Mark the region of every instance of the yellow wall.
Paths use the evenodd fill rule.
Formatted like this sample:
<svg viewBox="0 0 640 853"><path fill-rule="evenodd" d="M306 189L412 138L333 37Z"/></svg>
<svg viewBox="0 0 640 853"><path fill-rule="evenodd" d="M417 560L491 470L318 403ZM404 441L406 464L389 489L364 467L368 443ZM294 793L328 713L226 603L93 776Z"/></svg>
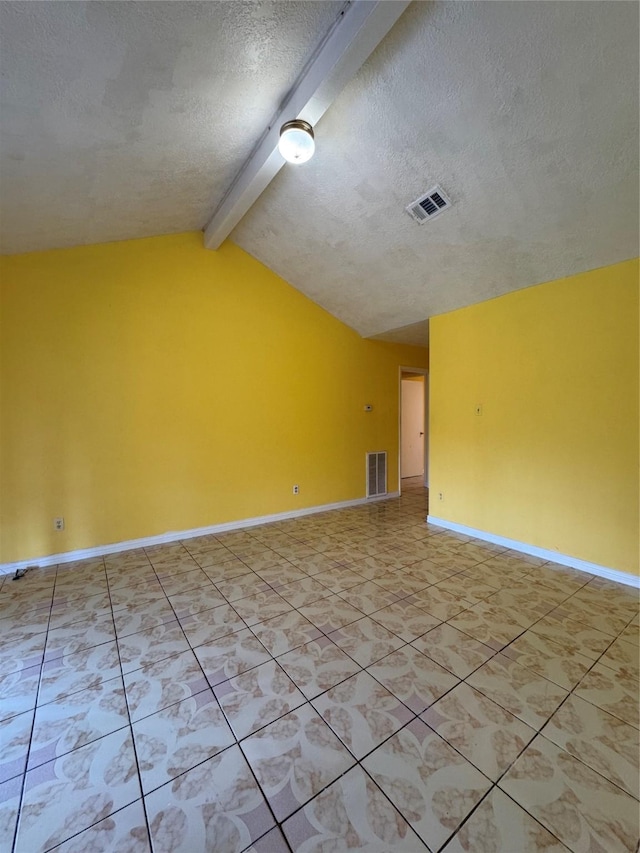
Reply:
<svg viewBox="0 0 640 853"><path fill-rule="evenodd" d="M365 494L365 451L389 451L389 490L397 490L398 365L426 366L426 350L364 340L230 242L216 252L204 250L199 232L179 235L2 258L1 405L1 563L361 497ZM65 517L66 531L55 534L51 522L56 515ZM300 496L292 496L292 484L300 484ZM363 412L366 402L374 405L373 413Z"/></svg>
<svg viewBox="0 0 640 853"><path fill-rule="evenodd" d="M639 528L638 409L638 261L631 261L537 286L431 319L430 328L430 455L431 515L629 573L638 573ZM483 405L483 416L474 415L477 402ZM444 502L438 502L437 493L444 492Z"/></svg>

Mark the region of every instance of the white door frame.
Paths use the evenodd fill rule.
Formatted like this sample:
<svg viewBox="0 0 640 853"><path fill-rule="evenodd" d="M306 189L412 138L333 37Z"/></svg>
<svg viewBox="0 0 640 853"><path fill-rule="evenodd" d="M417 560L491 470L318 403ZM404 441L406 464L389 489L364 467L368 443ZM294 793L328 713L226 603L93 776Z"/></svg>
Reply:
<svg viewBox="0 0 640 853"><path fill-rule="evenodd" d="M402 374L405 373L424 376L424 484L428 489L429 477L429 458L428 454L429 446L429 432L428 428L429 422L428 418L429 414L429 374L428 369L405 366L399 366L398 399L398 490L401 494L401 485L402 481L401 470L402 414Z"/></svg>

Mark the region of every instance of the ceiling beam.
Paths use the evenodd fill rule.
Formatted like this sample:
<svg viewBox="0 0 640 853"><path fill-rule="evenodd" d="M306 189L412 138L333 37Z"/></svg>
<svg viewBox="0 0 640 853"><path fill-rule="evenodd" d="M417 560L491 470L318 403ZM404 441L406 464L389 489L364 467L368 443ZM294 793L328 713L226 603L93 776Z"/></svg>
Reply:
<svg viewBox="0 0 640 853"><path fill-rule="evenodd" d="M345 4L336 20L304 68L251 154L240 169L204 231L204 245L211 250L218 248L272 180L285 162L277 149L280 128L285 121L300 118L314 126L391 28L409 4L410 0L351 0Z"/></svg>

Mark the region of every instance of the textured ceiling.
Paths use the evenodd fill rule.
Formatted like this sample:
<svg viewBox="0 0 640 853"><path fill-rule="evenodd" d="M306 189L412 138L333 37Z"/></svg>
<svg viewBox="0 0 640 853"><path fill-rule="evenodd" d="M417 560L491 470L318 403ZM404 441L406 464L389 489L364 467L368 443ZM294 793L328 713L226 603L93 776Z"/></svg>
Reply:
<svg viewBox="0 0 640 853"><path fill-rule="evenodd" d="M283 169L231 236L237 243L363 335L417 342L426 340L427 317L534 284L623 260L638 254L638 4L610 2L455 2L451 3L413 3L316 127L317 154L307 165ZM403 207L439 182L453 201L453 207L425 225L414 224Z"/></svg>
<svg viewBox="0 0 640 853"><path fill-rule="evenodd" d="M1 72L0 214L2 225L1 252L16 252L126 239L202 228L316 45L343 6L343 2L68 2L0 2Z"/></svg>
<svg viewBox="0 0 640 853"><path fill-rule="evenodd" d="M317 155L302 167L285 166L231 236L242 247L361 334L418 343L425 343L429 316L547 280L620 261L638 254L638 4L623 2L414 2L316 127ZM169 233L203 227L307 59L341 7L343 2L103 2L1 3L2 134L0 152L2 251L16 252ZM418 227L403 211L406 204L438 182L453 200L453 207L428 224Z"/></svg>

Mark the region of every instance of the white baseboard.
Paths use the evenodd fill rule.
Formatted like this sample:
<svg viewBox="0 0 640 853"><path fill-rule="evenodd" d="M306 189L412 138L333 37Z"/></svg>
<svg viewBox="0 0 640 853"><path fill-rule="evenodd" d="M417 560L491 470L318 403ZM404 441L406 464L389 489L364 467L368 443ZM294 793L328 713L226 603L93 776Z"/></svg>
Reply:
<svg viewBox="0 0 640 853"><path fill-rule="evenodd" d="M356 499L245 519L181 531L173 531L158 535L56 554L9 563L0 564L0 575L14 572L27 567L43 567L82 560L143 547L148 547L206 535L215 534L257 526L267 523L297 518L322 512L367 504L398 497L399 491L376 497Z"/></svg>
<svg viewBox="0 0 640 853"><path fill-rule="evenodd" d="M525 543L445 520L428 514L427 522L434 525L498 545L552 562L560 564L610 580L640 589L640 578L633 575L583 560L551 550L542 548Z"/></svg>

